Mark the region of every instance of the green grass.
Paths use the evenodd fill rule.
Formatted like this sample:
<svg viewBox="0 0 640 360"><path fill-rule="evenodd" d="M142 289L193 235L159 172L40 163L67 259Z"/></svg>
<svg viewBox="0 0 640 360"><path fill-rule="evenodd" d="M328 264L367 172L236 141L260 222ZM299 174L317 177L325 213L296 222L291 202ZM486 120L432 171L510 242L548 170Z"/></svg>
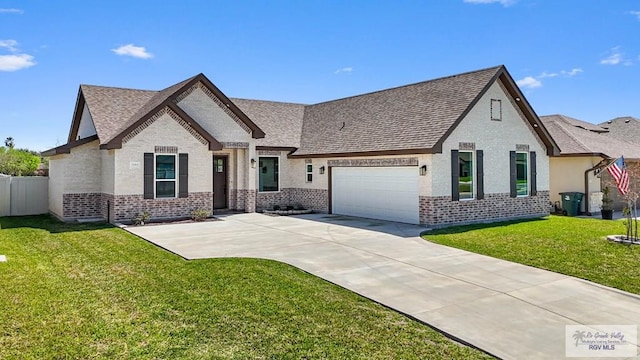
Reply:
<svg viewBox="0 0 640 360"><path fill-rule="evenodd" d="M634 293L640 294L640 246L630 246L606 241L606 235L623 234L627 233L623 221L612 221L553 216L539 220L507 222L492 224L483 224L448 228L433 231L423 234L424 238L433 242L532 266L588 280Z"/></svg>
<svg viewBox="0 0 640 360"><path fill-rule="evenodd" d="M69 359L112 358L121 359L290 358L375 358L464 359L489 358L484 353L454 343L430 328L364 298L282 263L253 259L221 259L186 261L119 229L104 225L66 225L46 217L0 218L0 254L7 255L8 262L0 264L0 359Z"/></svg>

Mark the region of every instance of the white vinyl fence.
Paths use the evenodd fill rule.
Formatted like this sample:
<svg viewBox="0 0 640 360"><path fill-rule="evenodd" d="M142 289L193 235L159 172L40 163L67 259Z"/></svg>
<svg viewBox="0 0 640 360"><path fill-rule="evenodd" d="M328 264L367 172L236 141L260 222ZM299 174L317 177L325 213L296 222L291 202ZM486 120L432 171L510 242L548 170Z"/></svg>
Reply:
<svg viewBox="0 0 640 360"><path fill-rule="evenodd" d="M44 214L48 212L48 177L20 177L0 176L0 216L18 216Z"/></svg>

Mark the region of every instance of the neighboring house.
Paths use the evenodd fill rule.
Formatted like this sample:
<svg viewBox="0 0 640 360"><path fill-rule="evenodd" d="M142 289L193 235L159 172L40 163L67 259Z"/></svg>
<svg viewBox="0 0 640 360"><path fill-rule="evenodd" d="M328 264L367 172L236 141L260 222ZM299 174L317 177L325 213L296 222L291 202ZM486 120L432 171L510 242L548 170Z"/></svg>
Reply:
<svg viewBox="0 0 640 360"><path fill-rule="evenodd" d="M316 211L398 221L432 226L544 215L549 213L549 156L557 152L557 147L505 68L501 66L313 105L307 105L228 98L201 74L160 91L150 91L81 85L67 144L47 151L50 161L50 209L53 214L65 220L89 217L107 218L111 221L126 221L147 210L153 218L185 217L194 209L229 209L251 212L279 205L299 205Z"/></svg>
<svg viewBox="0 0 640 360"><path fill-rule="evenodd" d="M598 124L609 132L605 133L616 141L621 140L632 143L637 146L640 146L640 119L633 117L627 116L625 117L618 117L600 124ZM640 191L640 160L637 159L633 160L631 156L624 155L630 174L630 187L636 191ZM626 200L620 195L618 191L611 191L616 209L623 209L626 205ZM609 174L603 175L603 185L615 188L615 183Z"/></svg>
<svg viewBox="0 0 640 360"><path fill-rule="evenodd" d="M608 130L593 124L562 115L551 115L540 117L546 128L560 149L560 153L550 158L550 198L553 203L561 204L560 192L580 192L586 194L581 204L580 211L588 213L600 211L601 199L601 189L605 186L611 186L611 194L615 198L614 207L620 209L624 205L621 199L615 197L618 192L613 181L607 171L603 171L612 160L623 155L629 166L634 166L640 158L640 146L623 140L616 139L609 134Z"/></svg>
<svg viewBox="0 0 640 360"><path fill-rule="evenodd" d="M633 117L628 116L624 117L619 117L602 123L597 126L599 126L606 130L608 135L616 139L635 143L640 145L640 119Z"/></svg>

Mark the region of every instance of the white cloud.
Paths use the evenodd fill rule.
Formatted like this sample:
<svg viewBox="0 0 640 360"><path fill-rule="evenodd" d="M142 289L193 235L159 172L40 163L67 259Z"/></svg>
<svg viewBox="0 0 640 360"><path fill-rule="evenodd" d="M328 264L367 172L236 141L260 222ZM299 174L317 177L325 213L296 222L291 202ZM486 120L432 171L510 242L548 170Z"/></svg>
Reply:
<svg viewBox="0 0 640 360"><path fill-rule="evenodd" d="M352 67L345 67L340 69L339 69L334 72L334 74L345 73L350 73L354 70L353 69Z"/></svg>
<svg viewBox="0 0 640 360"><path fill-rule="evenodd" d="M4 71L8 72L15 71L27 68L35 65L36 63L33 56L26 54L13 54L11 55L0 55L0 71Z"/></svg>
<svg viewBox="0 0 640 360"><path fill-rule="evenodd" d="M11 52L16 52L18 51L17 46L17 41L13 40L0 40L0 48L5 48Z"/></svg>
<svg viewBox="0 0 640 360"><path fill-rule="evenodd" d="M0 49L6 49L12 54L8 55L0 55L0 71L15 71L26 68L36 65L36 63L33 56L26 54L20 52L17 46L19 42L9 39L11 40L0 40Z"/></svg>
<svg viewBox="0 0 640 360"><path fill-rule="evenodd" d="M525 89L532 89L541 87L542 85L541 81L531 76L528 76L524 78L516 81L517 85L522 88Z"/></svg>
<svg viewBox="0 0 640 360"><path fill-rule="evenodd" d="M560 74L556 73L552 73L544 72L537 77L538 79L547 78L551 78L556 77Z"/></svg>
<svg viewBox="0 0 640 360"><path fill-rule="evenodd" d="M628 13L637 17L637 18L640 22L640 11L629 11Z"/></svg>
<svg viewBox="0 0 640 360"><path fill-rule="evenodd" d="M0 8L0 14L4 13L13 14L23 14L24 12L23 10L14 8Z"/></svg>
<svg viewBox="0 0 640 360"><path fill-rule="evenodd" d="M462 0L465 2L463 3L478 4L486 4L499 3L506 7L510 6L516 3L517 0Z"/></svg>
<svg viewBox="0 0 640 360"><path fill-rule="evenodd" d="M619 46L612 48L608 52L610 55L600 60L600 64L607 65L617 65L622 64L628 66L633 64L632 60L625 58L624 53L621 51Z"/></svg>
<svg viewBox="0 0 640 360"><path fill-rule="evenodd" d="M149 53L144 47L136 46L132 44L128 44L111 50L118 55L136 57L134 58L148 59L153 57L153 54Z"/></svg>
<svg viewBox="0 0 640 360"><path fill-rule="evenodd" d="M524 89L533 89L538 88L543 86L541 79L563 77L572 77L578 75L584 71L580 68L573 68L570 70L563 70L556 72L551 72L543 71L540 75L536 76L527 76L520 80L516 81L517 85Z"/></svg>
<svg viewBox="0 0 640 360"><path fill-rule="evenodd" d="M579 74L583 72L583 70L579 68L574 68L569 71L562 70L560 73L565 76L570 77L572 77Z"/></svg>

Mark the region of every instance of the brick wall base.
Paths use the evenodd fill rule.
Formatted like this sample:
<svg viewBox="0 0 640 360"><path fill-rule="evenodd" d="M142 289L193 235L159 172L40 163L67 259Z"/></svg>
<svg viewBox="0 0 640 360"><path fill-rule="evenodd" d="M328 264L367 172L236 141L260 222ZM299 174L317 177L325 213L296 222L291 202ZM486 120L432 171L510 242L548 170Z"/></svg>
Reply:
<svg viewBox="0 0 640 360"><path fill-rule="evenodd" d="M99 193L63 194L63 217L66 221L84 218L100 218L108 219L112 222L123 221L123 222L132 221L136 216L145 211L149 213L151 219L183 218L189 217L192 211L198 209L212 210L213 204L213 192L193 192L186 198L156 199L144 199L143 195L114 195Z"/></svg>
<svg viewBox="0 0 640 360"><path fill-rule="evenodd" d="M284 188L277 192L267 192L257 193L257 210L272 210L274 205L283 206L298 206L318 212L324 213L328 213L328 190L322 189L288 188Z"/></svg>
<svg viewBox="0 0 640 360"><path fill-rule="evenodd" d="M432 227L439 227L470 223L495 221L549 215L549 191L539 191L537 195L533 196L512 198L508 193L486 194L484 200L454 201L448 196L431 197L425 196L420 196L420 223Z"/></svg>
<svg viewBox="0 0 640 360"><path fill-rule="evenodd" d="M73 219L80 218L97 218L102 217L102 193L73 193L71 194L63 194L63 218L69 218Z"/></svg>

